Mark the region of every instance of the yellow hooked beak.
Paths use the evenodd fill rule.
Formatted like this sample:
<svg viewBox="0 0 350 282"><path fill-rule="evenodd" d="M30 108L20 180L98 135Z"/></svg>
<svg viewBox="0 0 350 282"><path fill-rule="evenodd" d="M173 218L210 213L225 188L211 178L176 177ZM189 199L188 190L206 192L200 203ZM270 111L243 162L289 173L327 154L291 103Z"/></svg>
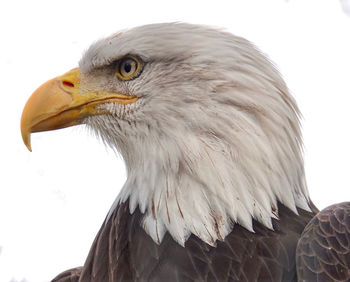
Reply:
<svg viewBox="0 0 350 282"><path fill-rule="evenodd" d="M83 118L93 115L106 114L103 110L99 109L98 106L105 103L131 104L137 101L139 97L122 94L103 91L82 92L80 88L80 69L76 68L63 75L50 80L41 85L32 95L27 102L23 110L21 120L21 131L23 140L29 151L31 151L30 136L31 132L36 132L52 130L77 125L82 123Z"/></svg>

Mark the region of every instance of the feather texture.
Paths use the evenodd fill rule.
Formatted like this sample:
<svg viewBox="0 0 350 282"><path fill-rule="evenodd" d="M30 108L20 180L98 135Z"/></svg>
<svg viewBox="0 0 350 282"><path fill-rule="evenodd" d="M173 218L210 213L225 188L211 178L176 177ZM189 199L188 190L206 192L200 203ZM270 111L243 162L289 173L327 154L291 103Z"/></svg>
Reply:
<svg viewBox="0 0 350 282"><path fill-rule="evenodd" d="M236 223L253 232L252 220L256 220L272 230L278 200L297 214L297 207L309 210L309 197L306 185L301 147L302 142L299 124L299 111L282 78L271 62L249 41L220 30L201 26L178 23L148 25L121 32L96 42L88 49L80 62L82 80L85 88L91 91L101 89L138 96L139 100L132 105L106 104L102 106L107 115L90 117L84 121L108 144L120 152L127 166L127 180L110 213L121 203L128 201L131 213L138 207L145 215L142 225L155 242L160 243L167 230L182 247L190 235L194 234L210 245L226 237ZM128 53L143 59L143 71L137 78L126 82L118 80L113 74L114 61Z"/></svg>
<svg viewBox="0 0 350 282"><path fill-rule="evenodd" d="M300 235L308 221L313 217L314 213L298 209L299 216L294 213L279 203L279 219L273 219L274 232L257 221L253 221L255 234L236 224L232 231L223 241L219 241L215 247L209 245L194 235L190 236L182 248L167 232L160 245L156 244L140 225L143 216L138 207L131 215L129 211L129 202L119 204L108 221L103 224L94 242L83 268L76 269L80 272L79 278L75 275L70 276L72 269L55 278L52 282L63 282L74 281L78 282L155 281L245 281L249 282L260 281L296 281L295 258L295 248Z"/></svg>
<svg viewBox="0 0 350 282"><path fill-rule="evenodd" d="M323 210L314 217L307 225L298 244L297 253L297 268L299 281L350 281L350 202L345 202L339 204L333 205Z"/></svg>

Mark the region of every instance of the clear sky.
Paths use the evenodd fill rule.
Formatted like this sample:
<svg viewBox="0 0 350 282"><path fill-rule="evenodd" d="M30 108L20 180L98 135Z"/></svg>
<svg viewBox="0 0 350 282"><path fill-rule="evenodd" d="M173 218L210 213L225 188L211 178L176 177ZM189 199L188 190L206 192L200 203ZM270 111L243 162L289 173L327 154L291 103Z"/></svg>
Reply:
<svg viewBox="0 0 350 282"><path fill-rule="evenodd" d="M28 152L22 142L19 125L22 108L30 94L43 82L76 66L83 51L95 40L119 30L148 23L178 21L211 25L222 27L253 42L270 57L280 70L299 105L304 117L302 124L305 144L305 159L307 179L312 200L320 208L342 201L350 200L349 162L350 158L350 18L342 10L340 2L332 0L284 0L176 1L65 1L33 1L3 1L0 5L0 27L1 31L0 58L1 105L0 174L0 281L48 281L63 270L83 264L89 249L96 234L126 177L123 161L87 131L83 126L32 135L32 153Z"/></svg>

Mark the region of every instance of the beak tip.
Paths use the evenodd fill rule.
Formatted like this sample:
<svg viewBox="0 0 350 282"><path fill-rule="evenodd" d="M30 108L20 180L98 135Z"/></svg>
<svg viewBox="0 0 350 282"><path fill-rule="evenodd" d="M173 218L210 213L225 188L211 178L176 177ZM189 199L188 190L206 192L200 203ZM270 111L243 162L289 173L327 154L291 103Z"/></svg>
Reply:
<svg viewBox="0 0 350 282"><path fill-rule="evenodd" d="M30 145L28 144L26 144L27 149L31 152L32 152L32 149Z"/></svg>
<svg viewBox="0 0 350 282"><path fill-rule="evenodd" d="M26 133L29 131L26 131L22 130L22 138L24 143L29 151L32 152L31 143L30 133Z"/></svg>
<svg viewBox="0 0 350 282"><path fill-rule="evenodd" d="M23 139L24 143L29 151L32 152L31 144L30 139L30 137L29 137L25 139Z"/></svg>

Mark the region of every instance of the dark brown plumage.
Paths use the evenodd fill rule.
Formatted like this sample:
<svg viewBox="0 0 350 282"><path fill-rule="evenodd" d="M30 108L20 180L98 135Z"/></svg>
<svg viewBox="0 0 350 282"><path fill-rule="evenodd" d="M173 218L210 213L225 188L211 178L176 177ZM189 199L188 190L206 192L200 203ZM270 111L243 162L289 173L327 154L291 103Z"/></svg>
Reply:
<svg viewBox="0 0 350 282"><path fill-rule="evenodd" d="M301 233L314 214L303 210L299 209L299 217L283 205L279 204L279 220L273 220L274 231L268 229L255 220L254 225L255 234L236 224L230 234L222 241L217 242L217 246L213 247L205 243L193 235L187 240L184 248L174 241L167 232L160 246L156 244L140 225L142 215L138 209L131 215L128 207L130 203L126 202L115 209L111 219L103 224L94 242L83 268L67 271L56 277L53 281L58 282L79 281L83 282L92 281L97 282L112 281L207 281L296 281L295 258L295 249Z"/></svg>
<svg viewBox="0 0 350 282"><path fill-rule="evenodd" d="M297 250L297 269L299 281L350 281L350 202L346 202L339 204L330 206L319 213L308 223L299 242Z"/></svg>

